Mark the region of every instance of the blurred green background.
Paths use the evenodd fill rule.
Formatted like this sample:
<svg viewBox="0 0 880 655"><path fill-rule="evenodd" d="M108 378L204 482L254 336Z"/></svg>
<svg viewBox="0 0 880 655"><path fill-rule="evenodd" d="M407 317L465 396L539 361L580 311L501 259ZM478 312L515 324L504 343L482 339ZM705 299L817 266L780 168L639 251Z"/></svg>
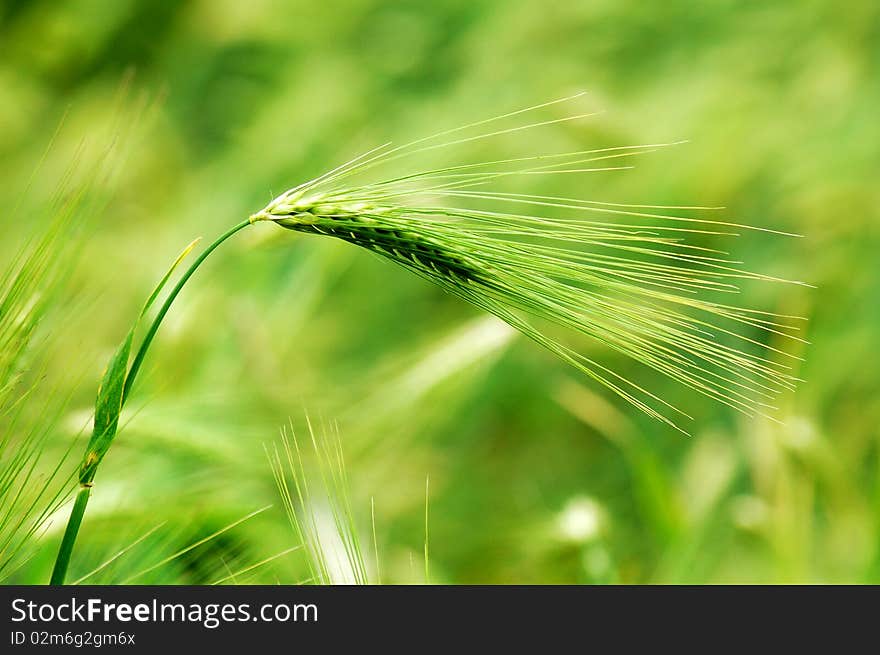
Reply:
<svg viewBox="0 0 880 655"><path fill-rule="evenodd" d="M50 466L88 422L99 375L152 287L182 247L198 234L211 238L264 205L271 196L386 141L403 141L584 90L590 92L572 111L602 109L601 116L505 140L502 152L518 154L685 139L690 142L643 158L635 171L529 182L528 191L619 202L724 205L725 219L802 234L800 240L750 232L728 247L753 270L807 281L817 288L772 285L746 289L746 305L809 318L798 392L780 397L779 423L746 419L655 375L638 379L695 417L686 438L616 402L546 352L426 282L341 242L255 228L222 248L192 280L158 336L119 436L100 472L70 573L73 580L146 535L92 580L179 583L208 583L235 574L235 582L299 582L309 576L299 550L246 570L295 545L264 450L288 421L304 437L307 414L319 426L337 424L346 456L352 512L372 562L373 528L383 582L421 582L427 477L431 582L451 583L734 582L880 582L880 269L880 5L869 0L784 2L490 1L479 0L304 2L49 0L0 3L0 256L5 263L40 226L40 214L10 208L38 206L55 192L70 162L87 171L119 135L118 157L96 203L77 219L74 259L64 292L41 325L39 384L29 402L36 413L50 395L67 403L43 462ZM12 582L46 582L67 509L55 517ZM159 567L163 559L270 503L271 508ZM466 160L491 160L494 145L469 148ZM627 374L628 363L596 350L604 362ZM59 123L61 128L34 180L29 182Z"/></svg>

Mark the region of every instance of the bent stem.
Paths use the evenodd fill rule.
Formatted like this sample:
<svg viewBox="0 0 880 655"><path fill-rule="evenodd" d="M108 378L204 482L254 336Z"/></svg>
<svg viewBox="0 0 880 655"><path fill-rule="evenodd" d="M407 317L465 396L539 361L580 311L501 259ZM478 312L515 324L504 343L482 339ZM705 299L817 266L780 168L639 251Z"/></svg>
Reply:
<svg viewBox="0 0 880 655"><path fill-rule="evenodd" d="M147 351L172 303L183 287L203 261L221 244L237 232L253 223L250 219L235 226L215 240L194 262L180 279L167 298L150 327L133 361L125 382L122 399L123 405L127 398L135 378L145 357Z"/></svg>
<svg viewBox="0 0 880 655"><path fill-rule="evenodd" d="M146 333L125 378L121 399L120 410L127 399L148 350L163 320L175 299L189 279L209 255L221 244L236 233L251 224L253 220L249 219L232 228L215 240L193 263L181 277L168 296ZM80 488L68 521L51 576L50 584L63 586L72 552L89 499L96 468L94 466L88 476L80 479ZM90 455L87 447L86 458Z"/></svg>

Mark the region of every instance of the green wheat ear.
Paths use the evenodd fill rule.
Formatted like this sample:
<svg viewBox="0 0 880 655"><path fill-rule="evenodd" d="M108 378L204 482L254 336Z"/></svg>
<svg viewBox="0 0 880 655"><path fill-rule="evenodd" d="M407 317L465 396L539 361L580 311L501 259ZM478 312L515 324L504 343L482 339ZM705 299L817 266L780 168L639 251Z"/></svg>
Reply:
<svg viewBox="0 0 880 655"><path fill-rule="evenodd" d="M626 146L458 165L354 185L350 178L409 155L588 116L584 114L465 136L471 129L571 99L567 98L443 132L399 147L381 146L318 178L287 191L249 219L253 222L270 221L289 230L335 237L371 251L431 281L451 293L495 315L650 416L680 430L670 415L687 415L648 390L554 338L532 323L537 318L585 335L618 352L748 416L767 415L774 397L797 382L785 360L794 357L747 334L756 331L797 339L796 317L782 316L718 302L714 295L739 292L738 280L788 282L745 270L719 252L687 241L695 235L736 236L730 229L771 230L671 214L667 210L704 210L713 208L625 205L577 199L491 191L489 185L498 180L533 175L575 174L632 168L617 162L673 144ZM495 203L499 208L486 211L469 205L478 201ZM446 142L435 141L461 131L465 135ZM550 210L567 214L563 219L547 217Z"/></svg>

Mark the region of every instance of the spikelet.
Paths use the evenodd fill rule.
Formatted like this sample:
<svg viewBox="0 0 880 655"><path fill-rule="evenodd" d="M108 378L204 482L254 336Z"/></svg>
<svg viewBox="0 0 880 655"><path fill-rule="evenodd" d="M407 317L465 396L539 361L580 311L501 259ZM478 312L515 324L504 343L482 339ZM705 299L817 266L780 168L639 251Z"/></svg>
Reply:
<svg viewBox="0 0 880 655"><path fill-rule="evenodd" d="M352 183L351 178L413 154L590 116L586 113L437 142L441 139L577 97L573 96L447 131L397 147L383 145L315 179L287 191L250 218L251 222L268 221L298 232L332 236L371 251L431 281L451 293L500 318L650 416L681 430L669 415L684 413L648 390L536 327L535 320L545 320L582 334L748 416L769 414L775 396L797 382L785 360L792 356L747 335L757 331L797 339L796 317L782 316L718 302L715 294L738 292L737 282L748 280L797 283L747 271L721 253L688 241L698 235L736 235L729 230L739 228L782 234L771 230L668 213L713 208L627 205L568 198L493 191L490 185L502 178L533 175L572 174L628 169L618 163L671 144L625 146L458 165L364 183ZM476 203L488 204L492 209L475 209ZM565 218L547 216L562 211Z"/></svg>

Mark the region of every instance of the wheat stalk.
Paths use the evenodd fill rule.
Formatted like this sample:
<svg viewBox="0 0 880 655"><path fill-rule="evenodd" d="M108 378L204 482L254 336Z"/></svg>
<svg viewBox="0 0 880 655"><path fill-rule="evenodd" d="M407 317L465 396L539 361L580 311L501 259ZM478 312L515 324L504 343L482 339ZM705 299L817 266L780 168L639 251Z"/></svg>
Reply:
<svg viewBox="0 0 880 655"><path fill-rule="evenodd" d="M541 329L535 322L544 321L584 335L704 395L750 416L771 414L773 397L797 382L785 360L794 356L762 342L749 331L797 339L797 319L720 302L714 296L737 293L739 281L793 282L749 271L720 252L691 242L696 235L733 236L736 229L777 231L683 215L679 212L712 208L629 205L492 190L493 182L530 176L581 174L629 169L628 160L672 144L634 145L463 164L359 182L357 178L413 155L588 117L583 114L504 127L501 122L577 98L580 94L447 130L400 146L383 145L284 193L211 244L181 277L148 329L132 362L128 364L137 322L107 369L98 394L94 431L79 469L81 486L53 573L52 583L62 583L98 465L115 439L118 417L161 322L180 290L209 254L232 235L254 223L269 222L296 232L335 237L384 257L503 320L648 415L684 432L672 417L685 412ZM174 270L173 265L144 306L143 317ZM478 203L490 203L493 209L479 209ZM564 211L565 219L551 216Z"/></svg>

